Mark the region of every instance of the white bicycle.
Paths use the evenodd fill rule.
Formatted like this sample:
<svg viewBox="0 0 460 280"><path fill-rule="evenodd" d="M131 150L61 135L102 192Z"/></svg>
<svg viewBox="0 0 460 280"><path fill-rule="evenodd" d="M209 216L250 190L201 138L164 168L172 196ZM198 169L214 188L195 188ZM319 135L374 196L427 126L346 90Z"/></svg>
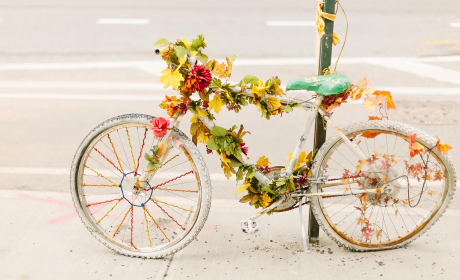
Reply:
<svg viewBox="0 0 460 280"><path fill-rule="evenodd" d="M317 113L322 114L338 133L329 138L314 157L307 184L279 198L254 216L243 222L243 230L253 232L258 228L254 220L267 212L281 212L299 207L301 213L304 202L309 202L315 216L324 232L340 246L357 251L381 250L402 247L418 238L438 220L447 208L455 189L457 175L451 158L436 149L437 139L415 128L398 122L381 120L357 123L342 129L337 127L328 113L320 108L325 96L317 94L313 102L284 97L277 97L281 104L299 104L308 114L307 122L286 169L272 168L270 172L256 170L254 175L261 187L269 185L279 178L287 178L296 172L295 166ZM211 206L211 182L206 165L196 146L179 128L182 115L170 119L169 129L164 137L156 138L148 130L154 117L140 114L127 114L110 119L100 124L87 135L76 152L71 168L71 189L74 202L81 219L91 233L106 246L124 255L139 257L157 258L172 254L182 249L196 237L204 225ZM150 151L158 159L157 166L147 168L150 159L144 157L143 153ZM208 118L196 116L211 132L215 125ZM409 145L422 145L424 152L413 155L413 148ZM234 88L248 96L252 96L251 90ZM249 164L243 155L239 160L245 164Z"/></svg>

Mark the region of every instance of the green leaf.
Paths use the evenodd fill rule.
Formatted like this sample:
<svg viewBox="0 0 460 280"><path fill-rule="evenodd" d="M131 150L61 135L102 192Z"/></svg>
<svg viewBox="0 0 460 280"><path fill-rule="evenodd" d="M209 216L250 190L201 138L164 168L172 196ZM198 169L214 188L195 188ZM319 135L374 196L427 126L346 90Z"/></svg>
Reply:
<svg viewBox="0 0 460 280"><path fill-rule="evenodd" d="M221 88L222 87L221 80L219 79L213 78L209 86L209 88L210 88L215 91Z"/></svg>
<svg viewBox="0 0 460 280"><path fill-rule="evenodd" d="M298 103L294 103L289 105L294 108L298 107L302 107L302 105Z"/></svg>
<svg viewBox="0 0 460 280"><path fill-rule="evenodd" d="M252 75L246 75L239 83L238 85L241 86L244 84L249 84L249 83L253 85L254 85L258 84L259 80L258 78Z"/></svg>
<svg viewBox="0 0 460 280"><path fill-rule="evenodd" d="M242 166L244 165L240 166L237 172L236 176L236 180L238 181L243 179L244 175L244 166Z"/></svg>
<svg viewBox="0 0 460 280"><path fill-rule="evenodd" d="M251 166L248 170L247 174L246 175L247 178L252 178L254 176L255 172L255 170L253 166Z"/></svg>
<svg viewBox="0 0 460 280"><path fill-rule="evenodd" d="M205 48L206 46L206 44L203 35L199 34L197 39L193 39L192 41L191 48L192 51L196 51L197 50L201 47Z"/></svg>
<svg viewBox="0 0 460 280"><path fill-rule="evenodd" d="M152 151L153 155L153 156L157 156L157 152L158 146L156 145L152 147L153 148L149 150Z"/></svg>
<svg viewBox="0 0 460 280"><path fill-rule="evenodd" d="M203 54L200 50L197 54L197 56L202 64L206 65L208 61L208 59L209 59L207 55Z"/></svg>
<svg viewBox="0 0 460 280"><path fill-rule="evenodd" d="M215 136L225 136L227 131L223 128L218 126L214 126L211 132L212 135Z"/></svg>
<svg viewBox="0 0 460 280"><path fill-rule="evenodd" d="M281 107L282 111L288 113L293 111L293 108L291 106L287 105L285 106L283 106Z"/></svg>
<svg viewBox="0 0 460 280"><path fill-rule="evenodd" d="M153 167L153 162L149 162L147 166L148 171L149 170L153 168L154 166Z"/></svg>
<svg viewBox="0 0 460 280"><path fill-rule="evenodd" d="M286 182L288 179L286 178L284 179L280 179L276 181L276 186L278 187L286 184Z"/></svg>
<svg viewBox="0 0 460 280"><path fill-rule="evenodd" d="M159 46L165 45L170 43L167 39L163 38L162 38L158 40L154 43L154 47Z"/></svg>
<svg viewBox="0 0 460 280"><path fill-rule="evenodd" d="M153 161L152 160L151 156L147 153L146 152L144 157L147 161L151 162L149 161Z"/></svg>
<svg viewBox="0 0 460 280"><path fill-rule="evenodd" d="M264 185L263 185L261 189L263 189L261 190L269 193L270 193L274 195L276 195L276 193L268 187Z"/></svg>
<svg viewBox="0 0 460 280"><path fill-rule="evenodd" d="M230 161L229 165L232 167L238 167L242 165L242 163L237 160L232 158L233 157L230 157Z"/></svg>
<svg viewBox="0 0 460 280"><path fill-rule="evenodd" d="M181 46L175 46L174 49L175 52L177 57L178 57L180 61L181 57L182 59L186 59L187 57L187 52L185 48Z"/></svg>
<svg viewBox="0 0 460 280"><path fill-rule="evenodd" d="M158 162L152 161L153 162L149 162L154 166L152 167L156 167L157 168L162 166L162 164Z"/></svg>
<svg viewBox="0 0 460 280"><path fill-rule="evenodd" d="M219 149L218 145L216 145L215 141L215 137L211 137L208 141L207 147L209 148L207 149L213 150L217 150Z"/></svg>

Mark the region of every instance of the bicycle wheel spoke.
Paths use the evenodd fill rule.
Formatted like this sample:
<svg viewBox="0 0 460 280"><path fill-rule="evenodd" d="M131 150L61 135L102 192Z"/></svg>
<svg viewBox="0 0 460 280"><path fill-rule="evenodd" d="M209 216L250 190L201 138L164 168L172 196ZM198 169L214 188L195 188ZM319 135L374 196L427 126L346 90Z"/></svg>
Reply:
<svg viewBox="0 0 460 280"><path fill-rule="evenodd" d="M110 160L96 148L94 150L97 152L105 159L114 167L121 173L123 174L125 172L123 172Z"/></svg>
<svg viewBox="0 0 460 280"><path fill-rule="evenodd" d="M185 228L180 224L171 216L170 216L168 212L166 212L155 200L151 200L156 204L156 206L159 208L172 220L183 230L185 230Z"/></svg>
<svg viewBox="0 0 460 280"><path fill-rule="evenodd" d="M89 169L95 173L96 175L105 179L111 183L114 185L112 186L117 186L117 184L112 181L105 176L96 171L90 167L89 167L85 165L85 167Z"/></svg>
<svg viewBox="0 0 460 280"><path fill-rule="evenodd" d="M144 137L143 139L141 148L137 162L138 162L136 168L135 167L135 172L137 173L139 165L143 150L148 129L146 127L145 129Z"/></svg>
<svg viewBox="0 0 460 280"><path fill-rule="evenodd" d="M112 147L114 153L116 157L120 167L122 173L125 173L122 166L119 158L117 152L116 154L116 150L113 144L109 134L107 134L107 136L109 140Z"/></svg>
<svg viewBox="0 0 460 280"><path fill-rule="evenodd" d="M158 224L146 208L144 208L147 213L153 221L158 229L161 231L164 236L168 241L169 242L171 242L167 235L165 233Z"/></svg>
<svg viewBox="0 0 460 280"><path fill-rule="evenodd" d="M385 130L374 129L367 132L373 133L375 137L361 141L352 141L356 149L369 157L364 164L355 155L351 146L343 145L343 140L339 139L330 145L322 155L320 172L316 176L329 178L325 184L316 186L317 193L326 189L332 193L341 192L346 185L347 189L344 197L318 197L321 207L320 214L326 216L325 222L331 225L332 230L343 236L348 236L347 242L352 242L359 246L373 248L392 246L417 234L440 206L440 202L444 199L447 176L446 170L439 157L431 156L433 152L425 145L425 153L411 156L407 136L394 133L389 133ZM369 190L381 187L382 193L367 193L363 195L351 195L355 191ZM346 135L350 140L368 131L359 131ZM359 196L361 201L364 206L359 206ZM354 168L345 168L350 165Z"/></svg>

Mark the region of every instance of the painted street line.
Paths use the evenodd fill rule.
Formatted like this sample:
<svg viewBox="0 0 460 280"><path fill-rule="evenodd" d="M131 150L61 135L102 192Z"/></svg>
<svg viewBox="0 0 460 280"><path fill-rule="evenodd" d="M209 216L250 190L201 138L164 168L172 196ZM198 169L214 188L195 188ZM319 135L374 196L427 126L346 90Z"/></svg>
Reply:
<svg viewBox="0 0 460 280"><path fill-rule="evenodd" d="M309 26L315 26L315 22L313 21L267 21L266 24L267 26L286 27L290 27Z"/></svg>
<svg viewBox="0 0 460 280"><path fill-rule="evenodd" d="M157 67L160 73L165 67L165 63L159 58L156 60L125 61L80 62L62 63L34 63L12 64L0 64L0 71L19 70L68 70L91 69L103 69L132 68L141 69L146 68ZM425 57L421 58L409 57L342 57L339 64L371 64L388 61L389 60L393 61L397 64L401 61L407 61L424 63L425 62L460 62L460 56L440 56L436 57ZM295 57L291 58L237 58L233 65L244 66L284 65L305 65L316 64L317 59L313 57L308 58L304 57ZM337 58L332 58L333 62ZM220 59L219 61L225 60Z"/></svg>
<svg viewBox="0 0 460 280"><path fill-rule="evenodd" d="M433 65L407 60L394 60L388 59L386 60L375 61L368 63L375 65L387 68L405 72L416 75L420 77L429 78L442 82L446 82L460 85L460 72L453 70Z"/></svg>
<svg viewBox="0 0 460 280"><path fill-rule="evenodd" d="M121 25L119 24L126 25L142 25L149 24L150 20L148 19L138 19L118 18L100 18L102 19L98 19L97 24L108 24Z"/></svg>
<svg viewBox="0 0 460 280"><path fill-rule="evenodd" d="M11 175L61 175L70 176L70 168L45 168L23 167L0 167L0 174ZM183 174L182 173L170 172L162 172L155 175L154 179L168 179L176 177ZM210 173L211 181L227 181L227 179L223 173ZM114 176L113 172L109 171L101 172L104 176ZM114 172L118 172L115 169Z"/></svg>
<svg viewBox="0 0 460 280"><path fill-rule="evenodd" d="M164 96L159 96L151 95L153 96L133 95L110 95L88 94L38 94L30 93L32 94L24 93L0 93L0 98L16 99L45 99L68 100L93 100L116 101L162 101L164 98Z"/></svg>
<svg viewBox="0 0 460 280"><path fill-rule="evenodd" d="M453 27L460 27L460 23L450 23L450 26Z"/></svg>
<svg viewBox="0 0 460 280"><path fill-rule="evenodd" d="M0 88L15 89L36 89L40 88L53 89L84 89L107 90L153 90L157 91L162 90L166 90L170 91L172 89L164 89L164 85L159 83L121 83L99 82L76 82L48 81L46 82L0 82Z"/></svg>

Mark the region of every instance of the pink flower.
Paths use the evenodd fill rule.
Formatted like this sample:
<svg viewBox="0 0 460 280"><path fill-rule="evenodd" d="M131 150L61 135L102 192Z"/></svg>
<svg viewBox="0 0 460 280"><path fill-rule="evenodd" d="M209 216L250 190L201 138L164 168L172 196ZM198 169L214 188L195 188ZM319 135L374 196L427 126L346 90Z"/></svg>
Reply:
<svg viewBox="0 0 460 280"><path fill-rule="evenodd" d="M156 138L159 138L165 136L167 133L167 129L169 125L170 121L166 119L161 117L157 117L149 122L153 125L149 128L153 130L153 133Z"/></svg>

